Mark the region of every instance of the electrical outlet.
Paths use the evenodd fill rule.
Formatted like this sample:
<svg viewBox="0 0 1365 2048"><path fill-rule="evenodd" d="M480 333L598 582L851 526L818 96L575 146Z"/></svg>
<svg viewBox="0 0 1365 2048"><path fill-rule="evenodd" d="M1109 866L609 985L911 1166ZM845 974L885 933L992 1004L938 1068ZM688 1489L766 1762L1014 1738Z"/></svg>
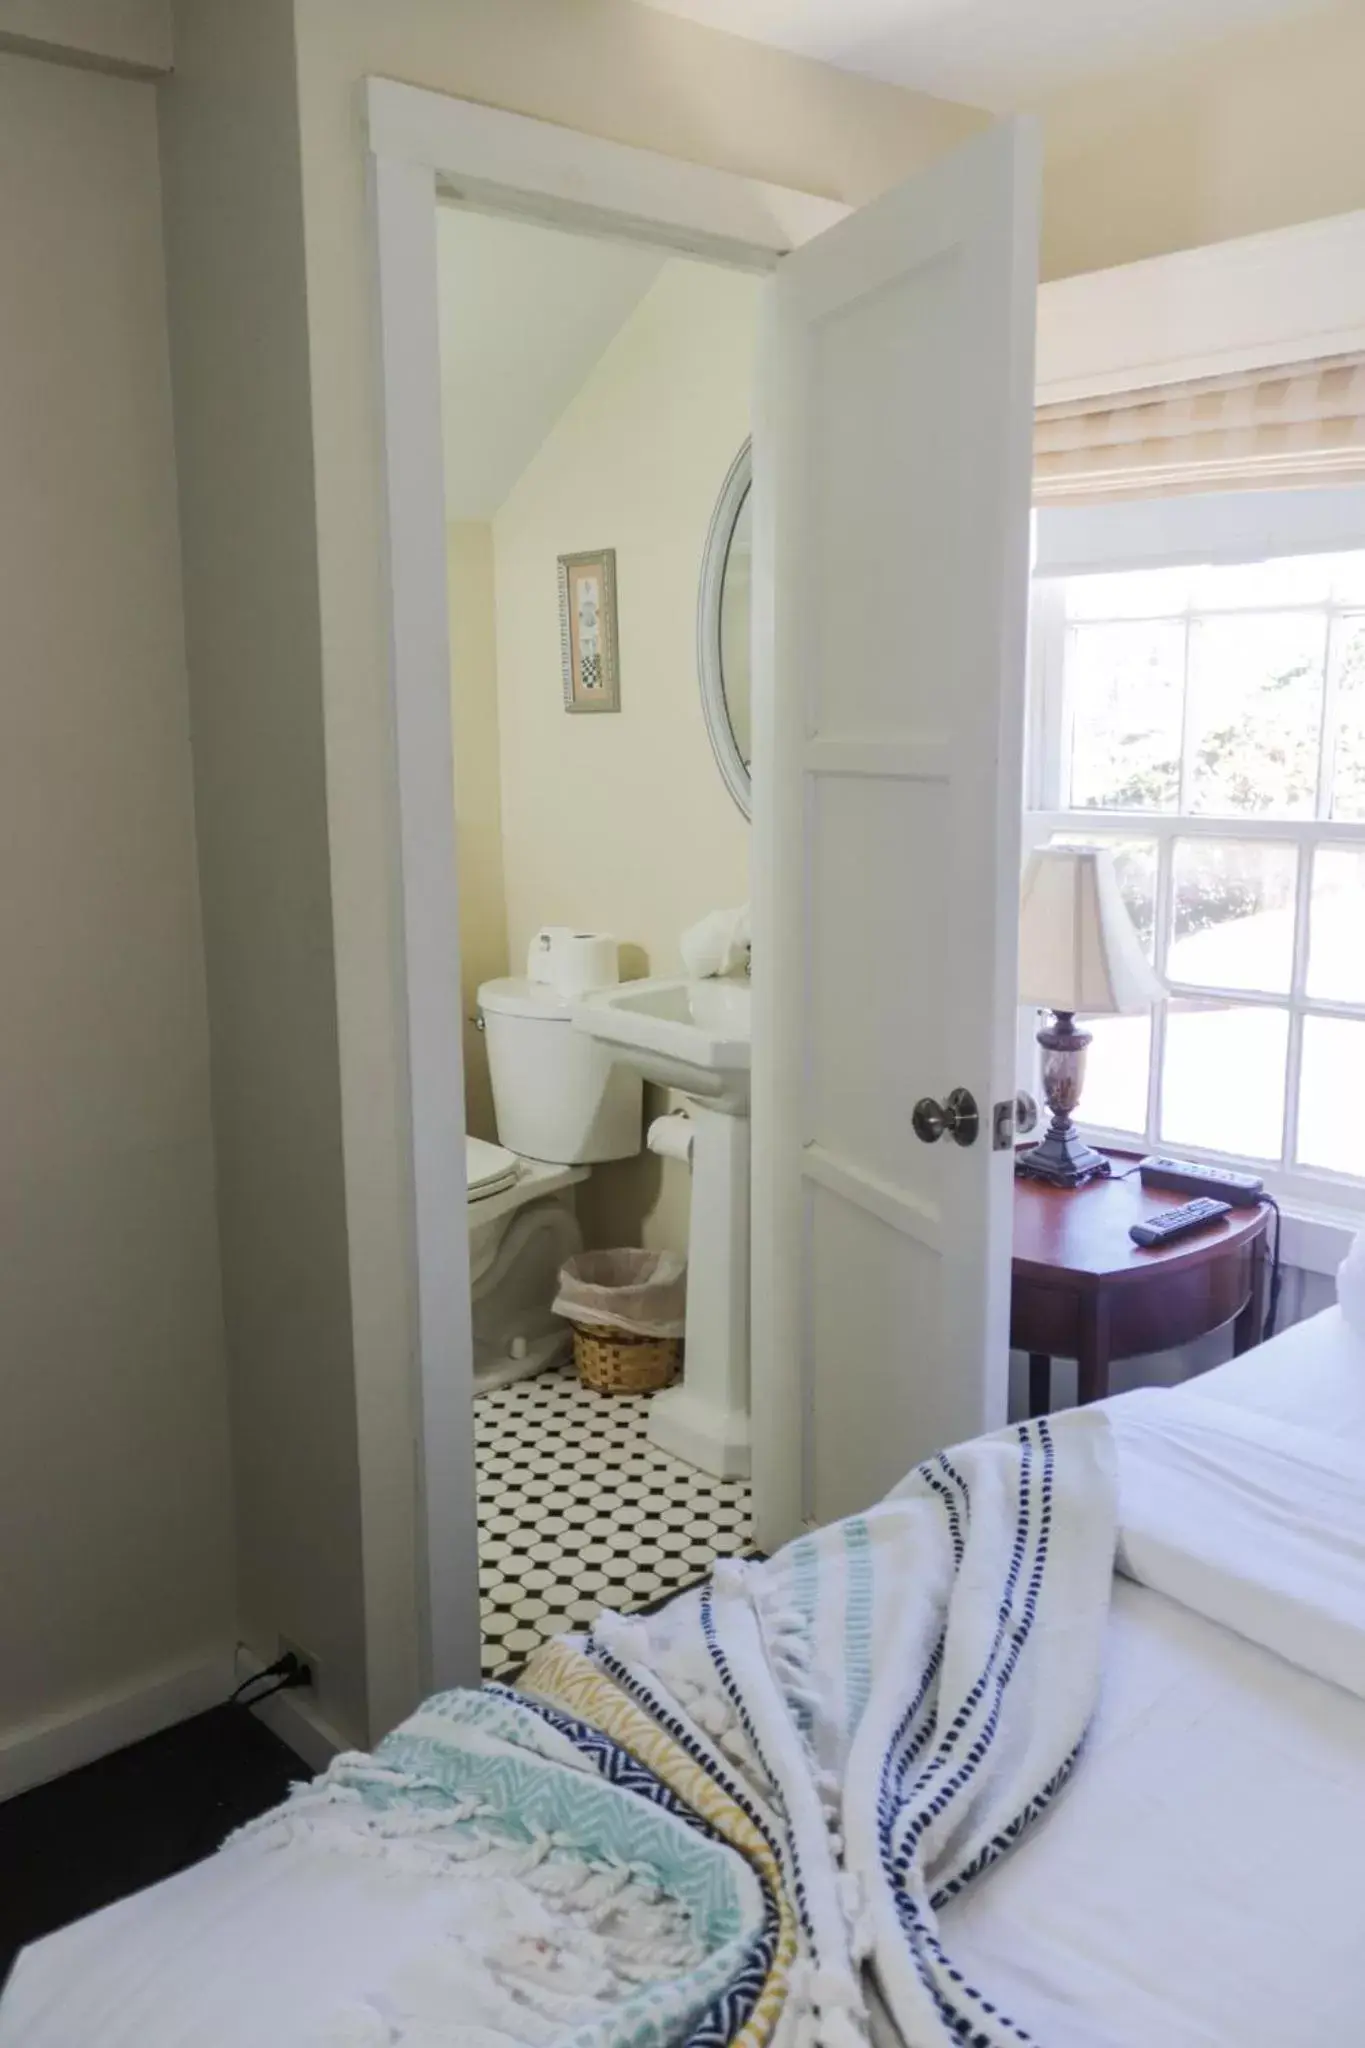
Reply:
<svg viewBox="0 0 1365 2048"><path fill-rule="evenodd" d="M318 1661L314 1655L300 1644L281 1635L277 1640L277 1655L281 1657L292 1653L298 1660L300 1664L307 1667L310 1675L306 1686L290 1689L311 1691L315 1696L319 1689L318 1676L319 1669Z"/></svg>

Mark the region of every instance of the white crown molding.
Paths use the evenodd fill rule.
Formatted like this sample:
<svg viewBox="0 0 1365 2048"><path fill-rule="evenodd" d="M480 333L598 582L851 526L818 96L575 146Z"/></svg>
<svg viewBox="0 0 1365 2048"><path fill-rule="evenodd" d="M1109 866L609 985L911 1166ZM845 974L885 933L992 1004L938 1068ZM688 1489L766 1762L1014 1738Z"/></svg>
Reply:
<svg viewBox="0 0 1365 2048"><path fill-rule="evenodd" d="M1037 400L1040 405L1365 351L1365 211L1352 213L1047 283L1039 289Z"/></svg>

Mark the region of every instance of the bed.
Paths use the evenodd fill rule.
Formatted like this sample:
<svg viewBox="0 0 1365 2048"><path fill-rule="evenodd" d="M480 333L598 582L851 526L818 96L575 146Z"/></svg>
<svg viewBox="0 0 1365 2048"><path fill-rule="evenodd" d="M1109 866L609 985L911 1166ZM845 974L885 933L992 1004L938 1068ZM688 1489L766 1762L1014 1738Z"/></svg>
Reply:
<svg viewBox="0 0 1365 2048"><path fill-rule="evenodd" d="M1323 1553L1343 1588L1343 1609L1321 1645L1295 1611L1290 1638L1268 1538L1265 1587L1250 1585L1269 1621L1240 1622L1259 1544L1237 1539L1232 1592L1172 1597L1162 1557L1140 1567L1153 1583L1115 1578L1105 1617L1098 1703L1078 1766L1057 1773L1028 1828L938 1906L937 1927L954 1975L990 1992L981 2040L1034 2040L1053 2048L1289 2048L1312 2040L1356 2038L1365 2001L1359 1865L1365 1804L1365 1515L1337 1540L1335 1511L1365 1464L1365 1346L1333 1308L1169 1396L1161 1417L1185 1415L1194 1445L1182 1477L1198 1520L1199 1435L1216 1411L1254 1446L1285 1440L1322 1459ZM520 2035L499 2034L448 1960L440 1985L413 1999L450 1934L452 1893L437 1877L366 1856L269 1857L248 1839L175 1879L34 1945L20 1960L0 2008L0 2048L169 2048L192 2042L206 2048L377 2048L614 2038L534 2018ZM842 2048L862 2038L898 2038L884 2014L866 2022L823 2007L799 2038ZM640 2027L639 2039L798 2039L780 2018L772 2036L749 2015L750 2034ZM727 1896L717 1938L762 1921L762 1898ZM1117 1432L1145 1429L1140 1397L1106 1403ZM1294 1555L1296 1519L1273 1501L1260 1504ZM676 1641L694 1626L695 1595L677 1604ZM378 1983L400 1987L389 2004L372 1993Z"/></svg>

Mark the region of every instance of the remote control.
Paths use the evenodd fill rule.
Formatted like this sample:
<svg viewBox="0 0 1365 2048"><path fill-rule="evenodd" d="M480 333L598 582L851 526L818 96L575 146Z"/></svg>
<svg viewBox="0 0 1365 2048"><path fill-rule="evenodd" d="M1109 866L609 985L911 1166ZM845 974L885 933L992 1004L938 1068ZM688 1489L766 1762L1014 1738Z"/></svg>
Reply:
<svg viewBox="0 0 1365 2048"><path fill-rule="evenodd" d="M1129 1234L1135 1243L1144 1248L1160 1247L1192 1231L1202 1228L1230 1213L1230 1203L1201 1197L1182 1206L1158 1213L1130 1226Z"/></svg>
<svg viewBox="0 0 1365 2048"><path fill-rule="evenodd" d="M1264 1181L1252 1175L1164 1156L1149 1156L1141 1161L1139 1172L1142 1185L1168 1188L1193 1195L1209 1196L1237 1207L1254 1207L1263 1195Z"/></svg>

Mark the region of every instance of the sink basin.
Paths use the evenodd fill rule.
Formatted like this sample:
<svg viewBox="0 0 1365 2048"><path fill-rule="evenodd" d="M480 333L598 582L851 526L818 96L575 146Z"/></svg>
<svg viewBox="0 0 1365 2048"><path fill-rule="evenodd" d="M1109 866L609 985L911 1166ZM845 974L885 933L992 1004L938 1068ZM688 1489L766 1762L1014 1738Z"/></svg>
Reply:
<svg viewBox="0 0 1365 2048"><path fill-rule="evenodd" d="M746 979L678 979L639 980L587 997L573 1009L573 1026L601 1041L622 1062L657 1084L671 1087L731 1115L747 1116L749 1108L750 1032L750 988Z"/></svg>

